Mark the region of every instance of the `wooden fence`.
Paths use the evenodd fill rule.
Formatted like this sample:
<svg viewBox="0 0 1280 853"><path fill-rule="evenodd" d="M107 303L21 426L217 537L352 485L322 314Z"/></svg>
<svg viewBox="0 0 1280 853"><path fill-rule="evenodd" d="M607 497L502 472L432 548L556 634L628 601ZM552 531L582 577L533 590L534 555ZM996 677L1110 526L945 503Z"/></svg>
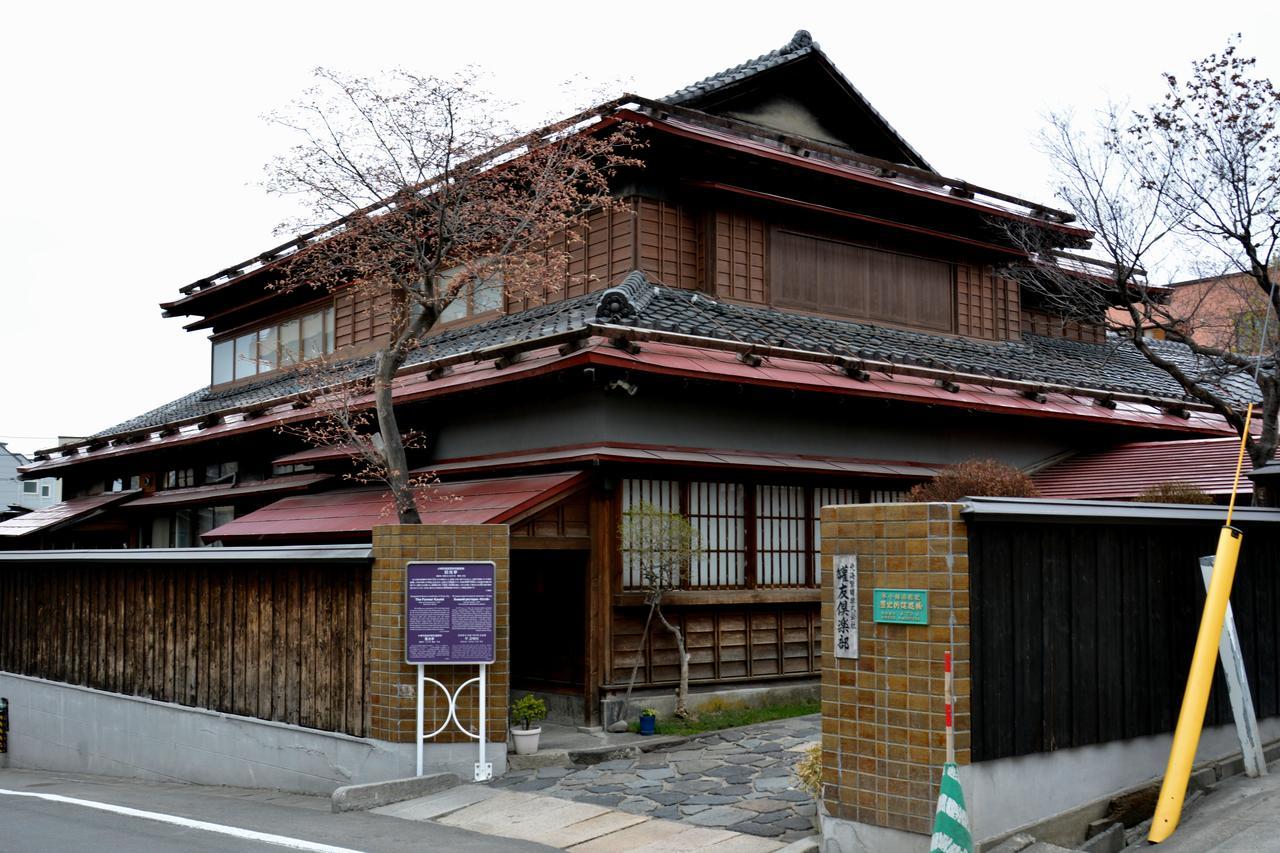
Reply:
<svg viewBox="0 0 1280 853"><path fill-rule="evenodd" d="M978 761L1170 732L1176 724L1205 595L1197 557L1214 553L1221 522L1150 521L1127 523L1100 520L1060 521L1050 511L1044 518L1016 521L969 520L972 638L972 760ZM1244 544L1231 598L1258 717L1280 715L1280 523L1243 524ZM1219 667L1205 725L1231 723L1226 688Z"/></svg>
<svg viewBox="0 0 1280 853"><path fill-rule="evenodd" d="M370 575L368 561L325 562L306 559L254 563L210 558L209 549L193 549L190 559L156 560L156 553L137 552L137 559L98 562L48 555L0 562L0 670L148 698L360 736L368 733L368 606Z"/></svg>

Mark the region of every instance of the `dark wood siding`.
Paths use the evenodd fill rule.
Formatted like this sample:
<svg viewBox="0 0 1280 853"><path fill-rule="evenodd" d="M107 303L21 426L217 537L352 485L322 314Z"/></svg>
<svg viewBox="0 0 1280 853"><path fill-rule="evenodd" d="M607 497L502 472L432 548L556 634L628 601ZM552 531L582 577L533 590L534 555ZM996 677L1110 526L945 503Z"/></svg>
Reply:
<svg viewBox="0 0 1280 853"><path fill-rule="evenodd" d="M7 564L0 573L0 670L115 692L361 736L368 732L367 615L370 569L362 567L160 565L140 562L131 564Z"/></svg>
<svg viewBox="0 0 1280 853"><path fill-rule="evenodd" d="M771 241L771 283L775 305L945 332L953 331L953 269L949 263L879 250L776 228Z"/></svg>
<svg viewBox="0 0 1280 853"><path fill-rule="evenodd" d="M963 335L994 340L1016 340L1020 338L1022 318L1020 309L1019 288L1016 282L994 275L990 267L968 264L961 264L956 266L956 332Z"/></svg>
<svg viewBox="0 0 1280 853"><path fill-rule="evenodd" d="M696 290L699 286L699 269L698 265L700 217L690 207L649 199L639 199L637 203L638 267L667 286Z"/></svg>
<svg viewBox="0 0 1280 853"><path fill-rule="evenodd" d="M747 212L735 210L717 210L713 220L714 250L710 254L714 282L713 293L722 298L761 304L768 303L769 287L766 279L767 271L766 228L763 220Z"/></svg>
<svg viewBox="0 0 1280 853"><path fill-rule="evenodd" d="M684 632L690 659L690 683L807 676L818 672L821 664L819 610L814 604L738 606L728 604L717 607L663 607L663 614ZM679 665L674 638L655 618L646 637L642 637L647 608L615 608L613 620L611 672L614 685L626 685L638 656L640 666L636 684L658 686L678 683Z"/></svg>
<svg viewBox="0 0 1280 853"><path fill-rule="evenodd" d="M1219 528L1211 524L1020 524L976 521L970 524L970 561L972 641L973 760L985 760L1170 732L1176 723L1205 596L1197 558L1214 552ZM1280 714L1280 621L1274 617L1280 576L1274 569L1280 534L1271 524L1246 529L1232 600L1258 717ZM1219 666L1205 724L1232 722Z"/></svg>
<svg viewBox="0 0 1280 853"><path fill-rule="evenodd" d="M1089 323L1071 320L1042 311L1023 308L1021 314L1022 332L1052 337L1060 337L1088 343L1105 343L1106 337L1105 327L1101 324Z"/></svg>

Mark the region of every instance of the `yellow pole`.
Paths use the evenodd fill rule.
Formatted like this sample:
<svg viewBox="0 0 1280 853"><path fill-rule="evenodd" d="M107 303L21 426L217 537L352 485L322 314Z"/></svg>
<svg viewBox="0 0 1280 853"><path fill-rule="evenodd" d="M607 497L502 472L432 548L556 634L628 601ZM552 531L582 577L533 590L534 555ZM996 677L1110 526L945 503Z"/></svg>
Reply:
<svg viewBox="0 0 1280 853"><path fill-rule="evenodd" d="M1249 405L1226 523L1221 530L1214 562L1214 569L1207 595L1192 662L1168 763L1148 838L1151 843L1159 843L1170 837L1177 827L1202 728L1217 659L1220 639L1241 545L1242 531L1230 526L1253 406Z"/></svg>

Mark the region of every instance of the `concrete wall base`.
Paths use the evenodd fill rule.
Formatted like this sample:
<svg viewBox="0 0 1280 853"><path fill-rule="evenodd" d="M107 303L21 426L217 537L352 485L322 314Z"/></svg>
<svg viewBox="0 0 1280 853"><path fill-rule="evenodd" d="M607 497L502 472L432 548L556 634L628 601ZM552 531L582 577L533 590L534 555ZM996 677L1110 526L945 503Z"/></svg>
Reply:
<svg viewBox="0 0 1280 853"><path fill-rule="evenodd" d="M822 827L820 853L917 853L928 848L929 836L822 815L821 821Z"/></svg>
<svg viewBox="0 0 1280 853"><path fill-rule="evenodd" d="M1163 776L1173 736L1166 734L965 765L958 767L974 838L976 843L987 843L1095 801L1115 795ZM1205 728L1200 738L1196 763L1213 761L1240 751L1234 725ZM1259 721L1260 736L1265 743L1280 737L1280 718L1274 717ZM1084 837L1074 838L1075 825L1052 838L1037 833L1037 839L1075 845Z"/></svg>
<svg viewBox="0 0 1280 853"><path fill-rule="evenodd" d="M397 779L412 775L416 764L413 744L397 744L127 696L0 671L0 694L10 701L9 758L12 767L207 784L263 788L328 795L339 786ZM424 752L424 772L457 774L462 780L471 780L477 755L476 743L428 744ZM486 760L493 762L495 776L506 771L506 743L488 743Z"/></svg>
<svg viewBox="0 0 1280 853"><path fill-rule="evenodd" d="M761 707L771 705L796 703L820 698L820 684L817 677L759 685L725 686L691 686L688 701L689 711L696 713L722 703L737 707ZM660 717L672 715L675 705L674 688L658 690L636 690L631 695L629 719L636 720L641 708L654 708ZM626 712L624 705L625 690L601 699L602 724L606 727L621 718Z"/></svg>

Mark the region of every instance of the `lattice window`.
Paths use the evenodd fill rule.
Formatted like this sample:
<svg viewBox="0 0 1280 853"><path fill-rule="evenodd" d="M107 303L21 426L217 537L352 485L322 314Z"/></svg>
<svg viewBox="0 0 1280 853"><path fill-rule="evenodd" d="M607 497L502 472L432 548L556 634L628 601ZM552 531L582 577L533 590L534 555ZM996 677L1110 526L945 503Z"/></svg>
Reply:
<svg viewBox="0 0 1280 853"><path fill-rule="evenodd" d="M893 503L906 502L907 496L907 490L883 489L885 490L872 490L870 493L869 503Z"/></svg>
<svg viewBox="0 0 1280 853"><path fill-rule="evenodd" d="M729 483L691 482L688 488L688 518L698 533L702 554L690 569L689 587L716 588L742 587L745 583L746 539L745 487L741 484Z"/></svg>
<svg viewBox="0 0 1280 853"><path fill-rule="evenodd" d="M806 583L807 554L805 529L806 513L804 487L794 486L758 485L755 490L756 540L756 583L758 587L801 586Z"/></svg>
<svg viewBox="0 0 1280 853"><path fill-rule="evenodd" d="M622 509L624 513L631 508L642 503L647 503L663 511L681 513L680 482L668 480L624 479L622 483ZM624 588L633 589L643 589L645 585L640 566L630 553L624 550L622 555L623 583Z"/></svg>
<svg viewBox="0 0 1280 853"><path fill-rule="evenodd" d="M820 518L822 506L844 505L858 503L858 495L857 490L849 488L818 487L813 490L812 516L812 543L815 583L821 584L821 569L819 556L821 552L821 541Z"/></svg>

